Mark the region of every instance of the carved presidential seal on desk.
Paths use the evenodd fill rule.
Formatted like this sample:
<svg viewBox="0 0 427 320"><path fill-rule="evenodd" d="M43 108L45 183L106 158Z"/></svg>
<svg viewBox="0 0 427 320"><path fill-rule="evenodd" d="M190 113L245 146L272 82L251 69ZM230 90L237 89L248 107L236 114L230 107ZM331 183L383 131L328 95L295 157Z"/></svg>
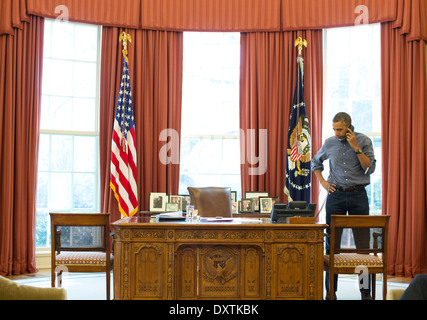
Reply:
<svg viewBox="0 0 427 320"><path fill-rule="evenodd" d="M206 281L212 282L216 280L222 284L226 283L232 279L237 276L237 260L236 256L232 253L230 249L221 246L217 246L212 248L203 255L203 261L204 269L203 276Z"/></svg>

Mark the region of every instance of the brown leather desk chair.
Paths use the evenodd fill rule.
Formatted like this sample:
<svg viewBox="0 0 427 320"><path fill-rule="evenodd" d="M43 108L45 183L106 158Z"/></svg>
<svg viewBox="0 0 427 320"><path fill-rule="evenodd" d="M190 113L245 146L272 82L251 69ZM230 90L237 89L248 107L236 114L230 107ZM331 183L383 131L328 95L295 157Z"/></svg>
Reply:
<svg viewBox="0 0 427 320"><path fill-rule="evenodd" d="M379 273L383 273L383 298L385 301L387 294L387 250L389 215L369 215L332 215L330 229L330 254L324 256L324 270L330 273L329 283L330 293L330 299L334 300L334 274L358 274L362 271L372 274L372 296L375 300L375 274ZM354 234L358 229L359 233L363 230L370 232L363 239L354 239L359 248L341 248L341 236L343 228L352 228ZM379 247L378 237L381 237L381 244ZM380 232L376 231L380 228Z"/></svg>
<svg viewBox="0 0 427 320"><path fill-rule="evenodd" d="M191 202L198 211L199 217L215 217L219 216L224 217L232 217L231 202L231 188L215 187L204 187L200 188L192 187L188 187L189 195L190 193Z"/></svg>
<svg viewBox="0 0 427 320"><path fill-rule="evenodd" d="M51 221L51 286L55 287L56 274L62 275L62 271L75 272L106 272L106 286L107 300L110 300L110 270L113 264L113 256L110 249L110 213L50 213Z"/></svg>

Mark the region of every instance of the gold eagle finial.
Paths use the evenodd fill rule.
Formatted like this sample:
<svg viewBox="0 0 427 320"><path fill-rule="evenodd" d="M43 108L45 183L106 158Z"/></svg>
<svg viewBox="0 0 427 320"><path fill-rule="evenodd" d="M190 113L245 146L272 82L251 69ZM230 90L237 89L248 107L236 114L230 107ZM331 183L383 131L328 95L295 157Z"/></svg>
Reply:
<svg viewBox="0 0 427 320"><path fill-rule="evenodd" d="M130 34L127 34L124 32L123 31L119 38L120 41L122 41L124 50L125 51L127 52L127 41L132 42L131 39L131 38Z"/></svg>
<svg viewBox="0 0 427 320"><path fill-rule="evenodd" d="M301 37L299 37L299 38L295 40L295 46L298 46L299 56L301 56L302 50L303 48L301 47L307 47L307 41Z"/></svg>

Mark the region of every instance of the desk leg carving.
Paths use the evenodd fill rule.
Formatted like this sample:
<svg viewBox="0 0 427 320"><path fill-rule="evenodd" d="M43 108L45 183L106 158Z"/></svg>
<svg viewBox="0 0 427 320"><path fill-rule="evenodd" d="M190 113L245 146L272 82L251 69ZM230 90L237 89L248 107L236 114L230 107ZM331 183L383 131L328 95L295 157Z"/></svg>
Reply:
<svg viewBox="0 0 427 320"><path fill-rule="evenodd" d="M127 300L130 299L129 290L130 292L130 284L129 286L130 280L130 274L129 276L130 268L130 261L129 263L130 255L130 244L126 242L123 246L124 261L123 272L123 298Z"/></svg>
<svg viewBox="0 0 427 320"><path fill-rule="evenodd" d="M266 244L265 255L265 279L266 299L271 299L272 297L272 266L273 262L272 245L270 244Z"/></svg>
<svg viewBox="0 0 427 320"><path fill-rule="evenodd" d="M306 252L306 246L298 244L284 244L277 246L276 255L276 275L277 297L280 298L304 298L304 288L305 284L304 281L306 273L306 266L305 262Z"/></svg>
<svg viewBox="0 0 427 320"><path fill-rule="evenodd" d="M167 273L167 299L171 300L175 299L174 284L174 256L175 258L174 249L174 245L175 244L172 243L168 244Z"/></svg>

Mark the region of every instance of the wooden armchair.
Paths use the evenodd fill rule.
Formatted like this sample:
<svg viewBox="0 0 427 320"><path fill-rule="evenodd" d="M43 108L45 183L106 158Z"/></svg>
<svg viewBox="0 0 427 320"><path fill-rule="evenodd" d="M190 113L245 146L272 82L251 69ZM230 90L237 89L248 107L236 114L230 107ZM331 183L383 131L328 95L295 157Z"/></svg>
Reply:
<svg viewBox="0 0 427 320"><path fill-rule="evenodd" d="M62 275L62 271L75 272L106 272L106 288L107 300L110 300L110 270L113 265L113 256L110 249L110 213L50 213L51 221L51 286L55 287L56 277Z"/></svg>
<svg viewBox="0 0 427 320"><path fill-rule="evenodd" d="M365 273L372 274L372 296L375 300L375 274L379 273L383 273L383 299L386 299L387 293L387 253L388 225L390 216L386 215L372 216L362 215L332 215L330 229L330 249L329 255L324 255L324 270L330 274L329 283L330 292L334 293L334 274L356 274ZM345 228L359 229L372 230L376 231L369 231L373 238L372 245L370 239L366 239L360 243L365 242L363 246L359 245L358 248L341 248L340 244L342 231ZM330 294L330 300L334 299L334 294ZM378 239L381 235L381 245L379 245ZM376 232L379 228L382 232Z"/></svg>

